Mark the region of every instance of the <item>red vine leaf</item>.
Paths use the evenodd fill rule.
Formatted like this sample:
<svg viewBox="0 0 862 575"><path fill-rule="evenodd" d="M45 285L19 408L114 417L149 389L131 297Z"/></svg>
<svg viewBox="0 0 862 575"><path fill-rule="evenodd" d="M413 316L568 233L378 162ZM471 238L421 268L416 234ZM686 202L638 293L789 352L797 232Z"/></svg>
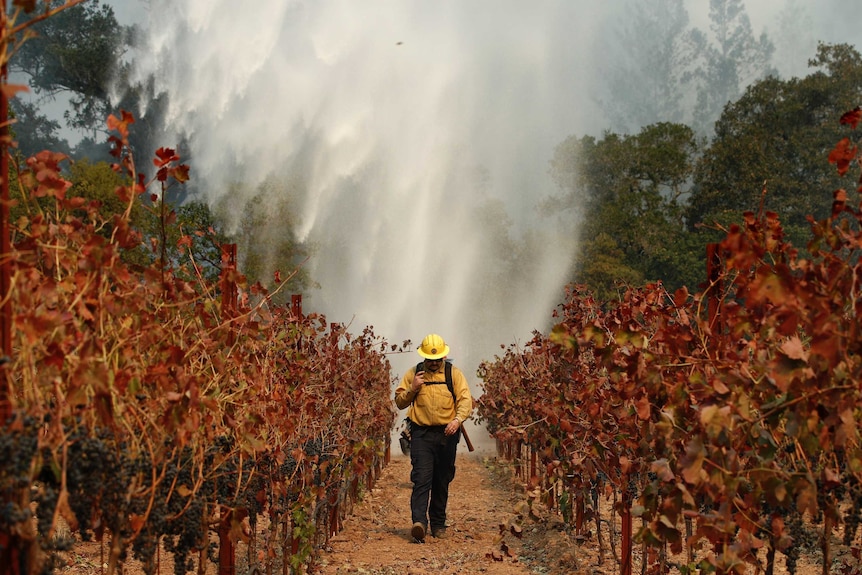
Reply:
<svg viewBox="0 0 862 575"><path fill-rule="evenodd" d="M35 10L37 0L13 0L12 4L16 7L21 8L28 14Z"/></svg>
<svg viewBox="0 0 862 575"><path fill-rule="evenodd" d="M809 356L809 351L804 346L798 335L793 335L782 343L780 346L780 350L790 359L807 361Z"/></svg>
<svg viewBox="0 0 862 575"><path fill-rule="evenodd" d="M682 473L684 480L688 483L693 485L700 482L703 464L706 455L702 440L698 435L691 440L687 446L685 455L681 458L680 463L682 466Z"/></svg>
<svg viewBox="0 0 862 575"><path fill-rule="evenodd" d="M813 485L804 479L800 479L796 485L797 490L796 504L798 512L802 514L808 513L814 517L817 513L817 491Z"/></svg>
<svg viewBox="0 0 862 575"><path fill-rule="evenodd" d="M841 125L850 125L854 130L862 118L862 109L858 105L856 108L848 112L844 113L841 117L839 121Z"/></svg>
<svg viewBox="0 0 862 575"><path fill-rule="evenodd" d="M650 467L650 471L656 474L658 478L665 482L674 482L675 476L669 465L667 458L662 458L652 463Z"/></svg>
<svg viewBox="0 0 862 575"><path fill-rule="evenodd" d="M129 134L129 130L128 128L130 124L134 123L134 117L128 112L122 109L120 118L117 118L114 114L109 115L106 123L109 131L117 131L121 136L123 141L127 140Z"/></svg>
<svg viewBox="0 0 862 575"><path fill-rule="evenodd" d="M180 164L172 170L171 174L176 181L180 183L186 183L189 179L189 166L185 164Z"/></svg>
<svg viewBox="0 0 862 575"><path fill-rule="evenodd" d="M162 147L155 151L156 157L153 161L154 167L160 168L174 161L178 161L179 157L176 153L174 149L170 148Z"/></svg>
<svg viewBox="0 0 862 575"><path fill-rule="evenodd" d="M852 144L849 138L843 138L830 153L828 157L829 163L836 165L839 175L845 175L849 169L850 164L857 155L857 147Z"/></svg>
<svg viewBox="0 0 862 575"><path fill-rule="evenodd" d="M8 99L15 97L17 93L22 92L26 92L30 90L26 85L10 84L0 84L0 90L4 96Z"/></svg>
<svg viewBox="0 0 862 575"><path fill-rule="evenodd" d="M138 534L146 522L146 518L140 515L132 513L129 518L129 522L134 534Z"/></svg>
<svg viewBox="0 0 862 575"><path fill-rule="evenodd" d="M821 480L824 486L828 489L832 489L841 486L842 482L839 474L834 469L826 467L822 470L821 475Z"/></svg>
<svg viewBox="0 0 862 575"><path fill-rule="evenodd" d="M648 396L643 396L637 400L635 405L636 409L639 419L644 420L648 420L650 417L650 404Z"/></svg>

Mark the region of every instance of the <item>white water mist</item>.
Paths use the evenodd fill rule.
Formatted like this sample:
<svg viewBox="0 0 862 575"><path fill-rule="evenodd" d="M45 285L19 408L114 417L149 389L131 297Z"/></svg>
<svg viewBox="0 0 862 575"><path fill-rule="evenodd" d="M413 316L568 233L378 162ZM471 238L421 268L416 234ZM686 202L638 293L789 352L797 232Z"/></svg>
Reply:
<svg viewBox="0 0 862 575"><path fill-rule="evenodd" d="M393 344L411 338L415 346L428 331L444 335L478 395L475 367L510 343L527 341L533 329L546 329L570 271L574 227L562 231L535 213L538 202L554 190L547 173L553 147L570 134L596 132L602 128L601 116L587 94L593 68L588 65L596 9L592 1L532 3L517 1L303 1L153 0L149 12L149 46L137 59L141 77L151 74L171 101L169 125L190 137L193 177L212 203L223 200L231 181L251 187L268 177L291 179L298 231L317 248L308 270L321 287L304 295L304 310L324 313L330 321L347 323L355 333L367 324ZM521 255L528 281L495 273L507 217L512 223L508 233L520 249L529 230L531 251ZM412 353L391 359L399 373L419 357ZM238 211L246 198L228 198Z"/></svg>

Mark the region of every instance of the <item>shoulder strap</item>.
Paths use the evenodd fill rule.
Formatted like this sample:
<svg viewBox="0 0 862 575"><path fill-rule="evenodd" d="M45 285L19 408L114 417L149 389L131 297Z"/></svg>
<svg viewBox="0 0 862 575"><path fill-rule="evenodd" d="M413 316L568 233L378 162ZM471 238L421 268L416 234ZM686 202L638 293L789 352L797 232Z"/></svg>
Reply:
<svg viewBox="0 0 862 575"><path fill-rule="evenodd" d="M453 401L457 402L457 398L454 391L452 372L452 364L449 362L444 362L445 366L445 372L446 384L449 390L453 397Z"/></svg>
<svg viewBox="0 0 862 575"><path fill-rule="evenodd" d="M448 361L444 361L445 371L445 382L449 390L453 397L453 401L457 402L457 398L454 391L454 388L452 372L452 363ZM425 362L421 362L417 364L414 374L415 373L422 370Z"/></svg>

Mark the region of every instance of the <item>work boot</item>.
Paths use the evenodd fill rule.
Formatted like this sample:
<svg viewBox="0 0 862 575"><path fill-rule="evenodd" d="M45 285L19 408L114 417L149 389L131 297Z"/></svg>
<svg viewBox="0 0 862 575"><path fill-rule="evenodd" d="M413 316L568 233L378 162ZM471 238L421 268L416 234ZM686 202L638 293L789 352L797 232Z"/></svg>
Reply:
<svg viewBox="0 0 862 575"><path fill-rule="evenodd" d="M434 538L440 539L444 539L448 537L447 531L446 527L434 528L432 527L431 533Z"/></svg>
<svg viewBox="0 0 862 575"><path fill-rule="evenodd" d="M413 524L411 531L411 535L414 543L424 543L425 535L425 526L421 522L417 522Z"/></svg>

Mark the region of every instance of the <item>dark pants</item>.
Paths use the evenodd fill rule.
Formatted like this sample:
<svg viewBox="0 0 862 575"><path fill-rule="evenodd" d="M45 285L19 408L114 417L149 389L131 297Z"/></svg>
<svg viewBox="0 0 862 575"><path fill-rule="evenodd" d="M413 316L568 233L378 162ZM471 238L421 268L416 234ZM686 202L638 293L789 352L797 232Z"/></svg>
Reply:
<svg viewBox="0 0 862 575"><path fill-rule="evenodd" d="M434 530L445 527L449 485L455 475L455 463L457 446L460 436L460 430L451 436L446 436L443 430L445 426L421 427L413 425L410 453L412 467L411 478L413 485L411 500L412 523L420 522L427 528L430 520L430 528Z"/></svg>

